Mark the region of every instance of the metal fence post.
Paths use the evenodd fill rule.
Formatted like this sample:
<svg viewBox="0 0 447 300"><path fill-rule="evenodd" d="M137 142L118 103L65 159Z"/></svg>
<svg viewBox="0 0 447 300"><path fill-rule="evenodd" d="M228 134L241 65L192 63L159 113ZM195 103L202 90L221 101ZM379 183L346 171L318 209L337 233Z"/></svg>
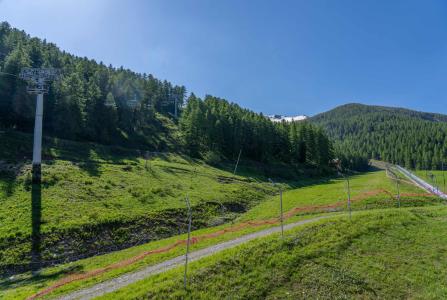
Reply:
<svg viewBox="0 0 447 300"><path fill-rule="evenodd" d="M184 280L184 287L186 290L187 286L187 275L188 263L188 259L190 244L191 222L192 224L191 209L190 204L188 196L186 196L185 201L187 206L188 212L188 234L186 252L185 257L185 261Z"/></svg>

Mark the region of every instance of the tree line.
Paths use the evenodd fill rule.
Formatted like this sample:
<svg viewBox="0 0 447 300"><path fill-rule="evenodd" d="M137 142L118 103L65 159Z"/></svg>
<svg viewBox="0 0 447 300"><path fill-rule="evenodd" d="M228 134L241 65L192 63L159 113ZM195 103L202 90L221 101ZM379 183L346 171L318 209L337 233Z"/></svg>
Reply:
<svg viewBox="0 0 447 300"><path fill-rule="evenodd" d="M332 157L332 145L322 129L307 122L274 123L264 116L242 108L236 104L211 96L206 96L203 101L192 94L189 98L185 109L180 120L180 127L185 139L186 147L192 156L210 152L226 157L235 158L241 150L243 155L250 159L267 162L272 161L277 161L289 163L314 165L322 168L328 166L329 162Z"/></svg>
<svg viewBox="0 0 447 300"><path fill-rule="evenodd" d="M439 114L423 113L404 109L352 104L340 107L329 112L321 114L313 118L311 121L326 128L328 135L336 141L334 146L338 153L344 153L361 161L369 158L381 160L411 168L420 169L441 169L443 162L447 165L447 116Z"/></svg>

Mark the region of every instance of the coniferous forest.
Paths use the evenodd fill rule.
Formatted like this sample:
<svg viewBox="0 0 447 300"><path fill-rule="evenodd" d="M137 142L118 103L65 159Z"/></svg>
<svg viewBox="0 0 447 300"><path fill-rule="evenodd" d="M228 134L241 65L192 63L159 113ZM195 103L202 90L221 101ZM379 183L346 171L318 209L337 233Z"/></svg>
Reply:
<svg viewBox="0 0 447 300"><path fill-rule="evenodd" d="M447 154L447 115L418 112L406 109L364 105L358 104L349 104L337 108L331 111L313 117L312 122L325 128L329 136L334 140L337 153L343 153L361 162L371 158L399 164L408 168L427 169L441 169Z"/></svg>
<svg viewBox="0 0 447 300"><path fill-rule="evenodd" d="M159 151L181 151L196 157L226 158L233 159L241 152L244 158L264 162L281 162L325 168L333 155L332 146L322 129L308 123L273 123L264 116L242 108L225 100L209 96L202 100L191 94L188 98L185 86L176 86L147 74L138 74L122 67L117 68L85 58L77 57L60 50L57 46L44 40L31 37L24 32L10 27L8 23L0 23L0 119L0 127L32 132L34 121L35 96L26 93L26 83L17 77L23 67L48 67L57 68L62 71L62 79L51 84L49 92L44 99L44 134L61 138L82 141L89 141Z"/></svg>
<svg viewBox="0 0 447 300"><path fill-rule="evenodd" d="M63 78L57 82L51 84L49 94L45 96L44 111L45 109L44 128L46 133L69 139L94 141L102 143L133 143L137 141L144 144L144 137L159 132L163 129L155 113L166 114L174 111L175 98L180 108L183 104L187 90L181 86L174 86L166 81L161 81L148 74L138 74L123 68L115 68L84 58L76 57L58 49L55 45L36 38L30 38L25 32L13 29L6 23L0 23L0 66L2 72L18 75L22 67L49 67L62 69ZM13 127L19 130L29 131L33 128L34 114L34 96L26 94L26 83L16 77L3 74L0 78L0 121L3 127ZM139 104L135 107L130 106L134 100Z"/></svg>
<svg viewBox="0 0 447 300"><path fill-rule="evenodd" d="M186 145L192 155L210 152L220 154L226 157L234 157L242 149L250 159L261 161L277 161L301 164L312 164L320 167L327 166L332 154L332 146L322 129L307 122L277 123L272 122L261 114L257 114L221 99L210 96L206 96L203 102L192 94L188 100L188 104L180 120L180 128L184 134Z"/></svg>

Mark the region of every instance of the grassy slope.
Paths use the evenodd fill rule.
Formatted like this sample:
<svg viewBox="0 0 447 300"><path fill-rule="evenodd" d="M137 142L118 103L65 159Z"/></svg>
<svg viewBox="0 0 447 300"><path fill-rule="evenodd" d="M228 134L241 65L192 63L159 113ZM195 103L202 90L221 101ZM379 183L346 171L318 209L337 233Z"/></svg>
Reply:
<svg viewBox="0 0 447 300"><path fill-rule="evenodd" d="M109 254L83 260L53 268L46 269L38 276L32 277L30 273L23 274L11 280L3 279L0 283L0 287L4 287L6 296L10 298L22 298L50 285L70 272L85 272L109 265L113 263L136 255L148 250L171 244L179 239L185 239L183 235L139 246ZM284 207L286 212L294 207L305 207L310 205L334 203L345 198L344 187L344 181L334 179L310 186L301 187L284 193ZM145 259L127 267L103 274L94 278L70 284L56 292L61 293L92 284L138 268L180 255L184 253L184 247L181 246L169 252L146 257ZM380 188L392 190L394 184L386 178L384 171L356 175L351 180L352 192L354 198L366 192ZM274 196L264 201L239 218L240 221L266 219L278 216L278 197ZM354 209L359 209L381 207L395 207L396 202L390 199L389 195L381 194L368 196L360 202L353 202ZM238 232L226 234L217 238L203 241L193 245L193 249L197 249L239 236L265 227L249 228ZM433 198L403 197L403 205L418 205L435 204L439 202ZM193 232L192 236L197 236L204 233L213 232L231 225L224 225L216 228L204 229ZM409 185L402 185L402 192L416 193L420 191ZM287 220L288 223L311 215L306 216L298 216ZM312 213L319 213L325 210L317 210ZM339 208L345 210L345 205ZM310 214L309 211L302 214Z"/></svg>
<svg viewBox="0 0 447 300"><path fill-rule="evenodd" d="M445 193L447 193L447 176L446 171L433 171L417 170L419 171L414 171L415 174L426 181L426 182L435 186L439 187L439 189ZM433 182L431 177L429 175L430 173L434 175L434 178L435 182ZM445 176L446 183L446 187L444 187L444 178Z"/></svg>
<svg viewBox="0 0 447 300"><path fill-rule="evenodd" d="M444 233L447 227L447 207L435 207L433 208L410 208L383 210L355 213L351 222L344 216L299 228L287 233L285 240L281 241L278 236L261 239L192 264L189 279L190 285L186 293L182 286L182 268L164 274L155 276L127 287L113 294L107 295L103 299L155 298L160 299L170 298L211 299L221 299L232 295L239 299L290 299L313 298L324 299L357 298L368 299L373 298L396 299L408 298L419 299L445 299L447 295L447 285L445 284L447 256L447 237Z"/></svg>
<svg viewBox="0 0 447 300"><path fill-rule="evenodd" d="M41 248L45 250L42 254L44 260L59 258L73 250L73 255L86 254L90 251L107 250L110 245L131 245L184 232L186 227L184 196L188 194L194 208L195 229L222 222L221 203L226 209L223 219L231 219L273 192L271 185L250 176L233 176L231 172L215 168L198 161L176 155L156 154L146 163L137 151L120 148L52 139L45 139L44 144L43 184L41 190L41 232L43 236ZM31 225L31 197L32 191L30 162L23 159L31 148L30 136L26 134L6 132L0 134L1 143L0 150L0 201L2 208L0 212L0 266L6 264L25 263L29 260Z"/></svg>
<svg viewBox="0 0 447 300"><path fill-rule="evenodd" d="M395 182L386 178L385 171L377 171L373 172L356 174L350 177L350 182L352 202L352 206L353 210L374 208L397 207L397 202L394 198L397 192ZM284 210L287 211L297 206L311 205L330 204L339 201L346 201L346 182L341 179L329 179L327 180L322 180L318 183L300 188L284 192L283 196ZM265 201L255 207L242 216L242 219L251 219L256 218L269 217L278 210L278 202L277 201ZM430 203L436 203L435 197L407 197L403 196L401 205L405 206L424 205ZM402 183L400 192L403 194L419 194L424 192L419 189L406 183ZM389 194L382 192L375 195L369 195L364 199L358 202L358 199L362 199L364 194L371 191L378 191L382 189L391 193ZM346 209L346 205L342 208Z"/></svg>

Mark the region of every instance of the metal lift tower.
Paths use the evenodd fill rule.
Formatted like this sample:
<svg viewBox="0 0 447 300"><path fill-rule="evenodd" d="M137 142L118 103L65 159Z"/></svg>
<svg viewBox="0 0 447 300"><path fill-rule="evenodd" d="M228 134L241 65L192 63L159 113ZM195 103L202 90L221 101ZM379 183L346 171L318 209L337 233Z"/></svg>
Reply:
<svg viewBox="0 0 447 300"><path fill-rule="evenodd" d="M27 91L31 94L37 94L36 105L35 125L34 132L33 157L32 165L33 163L33 182L38 184L41 180L41 159L42 137L43 104L43 95L48 92L49 85L47 84L51 81L59 79L60 75L60 71L58 69L46 68L23 68L19 76L22 79L28 82Z"/></svg>

